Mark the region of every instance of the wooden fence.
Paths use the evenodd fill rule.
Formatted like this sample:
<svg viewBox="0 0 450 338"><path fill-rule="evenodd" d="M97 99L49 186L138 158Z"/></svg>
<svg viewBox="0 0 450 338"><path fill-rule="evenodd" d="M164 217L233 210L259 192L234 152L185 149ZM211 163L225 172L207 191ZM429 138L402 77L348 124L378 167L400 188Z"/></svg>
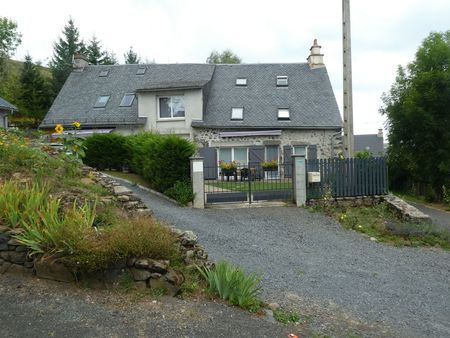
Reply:
<svg viewBox="0 0 450 338"><path fill-rule="evenodd" d="M317 159L307 160L306 164L307 172L320 172L320 182L314 183L307 183L307 199L322 198L330 193L333 197L345 197L368 196L387 194L388 188L387 166L385 158L379 157L362 159L358 158L338 159Z"/></svg>

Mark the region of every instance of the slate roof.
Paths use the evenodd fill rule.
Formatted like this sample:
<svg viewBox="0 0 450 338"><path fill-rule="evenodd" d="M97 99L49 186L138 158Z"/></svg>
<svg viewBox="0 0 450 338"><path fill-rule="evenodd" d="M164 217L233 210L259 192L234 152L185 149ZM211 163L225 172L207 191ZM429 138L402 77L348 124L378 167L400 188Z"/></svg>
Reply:
<svg viewBox="0 0 450 338"><path fill-rule="evenodd" d="M124 94L144 90L157 90L187 88L200 88L210 80L214 69L214 65L196 64L149 64L145 65L92 65L85 67L82 72L73 71L65 83L40 126L42 128L52 128L58 123L69 125L75 121L80 121L83 127L91 126L144 125L146 120L138 117L138 106L136 98L131 107L119 107ZM99 95L111 95L106 108L93 108ZM107 77L99 77L99 71L110 69ZM137 69L146 66L146 72L142 75L136 75Z"/></svg>
<svg viewBox="0 0 450 338"><path fill-rule="evenodd" d="M45 128L52 128L58 123L69 125L76 120L81 122L83 126L94 126L141 125L145 124L145 118L139 118L137 100L129 107L119 107L122 98L125 93L174 89L204 88L204 121L193 121L192 127L247 129L271 128L276 129L298 128L339 129L342 125L340 114L327 72L325 68L310 69L308 63L293 63L291 64L251 64L229 65L191 64L154 64L146 65L147 69L144 75L136 75L137 70L145 65L87 66L82 72L72 72L50 109L40 127ZM244 107L244 116L242 121L231 121L231 107ZM106 108L93 108L99 95L111 95ZM290 121L277 121L278 108L290 108ZM279 75L288 77L289 87L276 87L276 79ZM235 85L237 77L247 78L247 86L241 87ZM106 69L110 70L108 77L99 77L99 72Z"/></svg>
<svg viewBox="0 0 450 338"><path fill-rule="evenodd" d="M291 64L251 64L229 65L217 65L212 80L203 122L197 121L193 122L193 126L201 126L219 128L231 128L235 129L244 128L272 128L279 129L296 128L319 129L328 128L337 129L342 126L342 121L326 68L310 69L308 63L293 63ZM244 107L243 121L231 120L231 107ZM290 121L278 121L278 108L290 108ZM276 87L276 76L288 76L288 87ZM247 86L235 86L236 78L247 78Z"/></svg>
<svg viewBox="0 0 450 338"><path fill-rule="evenodd" d="M17 111L18 111L18 108L14 105L10 103L4 99L0 97L0 110Z"/></svg>
<svg viewBox="0 0 450 338"><path fill-rule="evenodd" d="M384 155L384 150L383 137L380 137L376 134L367 134L363 135L354 135L354 150L355 152L367 150L371 153L378 156L379 154L380 156Z"/></svg>

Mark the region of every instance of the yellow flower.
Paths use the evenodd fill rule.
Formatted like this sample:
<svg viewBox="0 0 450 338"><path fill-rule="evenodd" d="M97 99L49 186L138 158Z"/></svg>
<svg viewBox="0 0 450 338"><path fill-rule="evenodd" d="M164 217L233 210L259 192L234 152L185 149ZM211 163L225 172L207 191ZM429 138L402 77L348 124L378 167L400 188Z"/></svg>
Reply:
<svg viewBox="0 0 450 338"><path fill-rule="evenodd" d="M79 121L76 121L71 124L76 128L80 128L81 125Z"/></svg>
<svg viewBox="0 0 450 338"><path fill-rule="evenodd" d="M58 134L61 134L64 130L63 126L61 124L57 124L55 128L55 132Z"/></svg>

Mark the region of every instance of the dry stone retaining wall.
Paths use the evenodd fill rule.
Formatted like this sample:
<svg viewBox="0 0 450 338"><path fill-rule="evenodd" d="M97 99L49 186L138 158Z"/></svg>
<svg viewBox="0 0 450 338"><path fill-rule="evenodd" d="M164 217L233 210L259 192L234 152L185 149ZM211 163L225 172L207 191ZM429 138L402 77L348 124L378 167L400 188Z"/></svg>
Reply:
<svg viewBox="0 0 450 338"><path fill-rule="evenodd" d="M10 271L35 274L39 277L64 282L74 282L78 280L87 280L103 287L111 283L117 283L117 277L125 273L129 273L138 287L149 288L165 289L168 294L174 296L180 292L179 286L184 282L184 276L170 266L170 261L156 260L146 257L130 257L127 261L120 262L106 270L89 273L78 272L66 266L62 256L41 256L33 258L30 257L28 248L22 245L13 238L22 229L13 229L0 225L0 274ZM117 200L128 214L139 214L151 217L152 212L142 201L139 197L126 187L122 186L109 176L100 173L89 167L83 167L83 175L93 177L95 181L103 186L110 192L111 196L103 197L101 202L108 203ZM198 242L197 236L191 231L184 231L174 228L170 228L178 237L178 243L182 258L189 267L193 268L193 264L209 266L208 256L205 250Z"/></svg>

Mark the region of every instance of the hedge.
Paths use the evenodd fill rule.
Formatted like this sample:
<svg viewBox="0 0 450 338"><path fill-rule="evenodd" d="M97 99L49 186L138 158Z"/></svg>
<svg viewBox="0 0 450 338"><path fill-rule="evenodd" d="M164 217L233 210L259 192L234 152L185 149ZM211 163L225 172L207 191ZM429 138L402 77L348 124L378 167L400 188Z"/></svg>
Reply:
<svg viewBox="0 0 450 338"><path fill-rule="evenodd" d="M96 168L99 170L109 169L124 170L122 169L130 163L130 148L125 136L115 133L110 133L108 134L95 134L85 140L84 144L86 147L84 163L88 165Z"/></svg>

